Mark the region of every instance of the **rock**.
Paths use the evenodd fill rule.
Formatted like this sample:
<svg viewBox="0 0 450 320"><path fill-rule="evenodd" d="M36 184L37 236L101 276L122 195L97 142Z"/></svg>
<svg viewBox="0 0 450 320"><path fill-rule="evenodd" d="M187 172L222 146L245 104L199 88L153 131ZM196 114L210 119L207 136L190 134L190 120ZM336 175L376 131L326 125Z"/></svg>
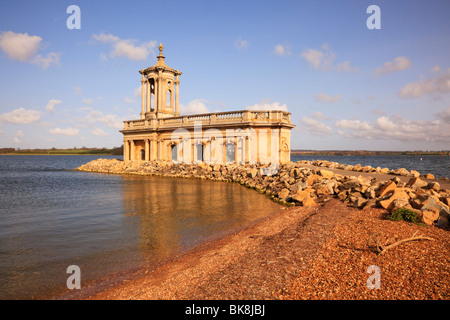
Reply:
<svg viewBox="0 0 450 320"><path fill-rule="evenodd" d="M429 189L433 190L438 191L441 189L440 184L437 182L429 182L426 188Z"/></svg>
<svg viewBox="0 0 450 320"><path fill-rule="evenodd" d="M258 174L259 170L255 168L251 169L248 173L248 177L253 178L251 179L255 178Z"/></svg>
<svg viewBox="0 0 450 320"><path fill-rule="evenodd" d="M419 172L415 170L411 170L410 173L410 175L416 178L420 177L420 173Z"/></svg>
<svg viewBox="0 0 450 320"><path fill-rule="evenodd" d="M375 188L374 186L371 186L367 188L364 194L366 198L370 199L374 199L376 197L376 193Z"/></svg>
<svg viewBox="0 0 450 320"><path fill-rule="evenodd" d="M428 225L433 225L435 221L439 219L439 212L436 210L425 210L423 211L422 212L422 222Z"/></svg>
<svg viewBox="0 0 450 320"><path fill-rule="evenodd" d="M278 196L281 200L286 201L287 201L287 200L289 196L290 192L289 190L285 188L286 189L282 189L278 194Z"/></svg>
<svg viewBox="0 0 450 320"><path fill-rule="evenodd" d="M428 183L424 181L417 177L414 177L409 180L405 186L405 187L410 188L416 190L414 189L426 187L428 184Z"/></svg>
<svg viewBox="0 0 450 320"><path fill-rule="evenodd" d="M425 176L426 179L435 179L435 176L433 174L427 173Z"/></svg>
<svg viewBox="0 0 450 320"><path fill-rule="evenodd" d="M393 181L388 181L378 190L377 195L378 197L382 197L388 193L394 191L397 187L395 182Z"/></svg>
<svg viewBox="0 0 450 320"><path fill-rule="evenodd" d="M400 199L408 201L409 201L410 198L403 188L398 188L393 190L391 194L386 194L387 197L382 200L379 200L379 205L384 208L389 210L391 205L395 199Z"/></svg>
<svg viewBox="0 0 450 320"><path fill-rule="evenodd" d="M393 174L398 175L404 176L408 176L410 173L407 169L403 168L401 168L393 170Z"/></svg>
<svg viewBox="0 0 450 320"><path fill-rule="evenodd" d="M316 202L309 196L307 196L307 197L303 199L302 204L303 206L307 207L316 205Z"/></svg>
<svg viewBox="0 0 450 320"><path fill-rule="evenodd" d="M329 179L333 177L334 177L334 173L332 171L321 169L320 171L319 169L319 174L324 178Z"/></svg>
<svg viewBox="0 0 450 320"><path fill-rule="evenodd" d="M306 198L311 196L311 192L313 192L313 188L309 187L301 191L300 188L297 192L293 193L290 194L291 198L295 201L302 203Z"/></svg>

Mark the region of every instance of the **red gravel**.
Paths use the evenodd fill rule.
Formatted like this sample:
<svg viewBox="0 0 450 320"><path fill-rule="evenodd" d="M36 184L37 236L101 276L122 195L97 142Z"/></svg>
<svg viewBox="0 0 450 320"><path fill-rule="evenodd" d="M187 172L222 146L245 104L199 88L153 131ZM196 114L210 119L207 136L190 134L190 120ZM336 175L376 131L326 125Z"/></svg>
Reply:
<svg viewBox="0 0 450 320"><path fill-rule="evenodd" d="M450 232L431 226L422 226L404 222L392 222L384 219L385 211L380 209L355 209L336 199L332 199L322 204L311 208L299 207L287 208L239 232L200 246L154 270L143 270L139 276L128 279L99 293L84 297L90 299L450 299ZM409 237L416 231L422 235L434 238L434 241L423 240L407 242L389 250L383 256L372 252L367 243L372 233L381 233L392 241ZM377 265L381 271L381 289L367 289L367 280L370 275L366 271L369 265Z"/></svg>

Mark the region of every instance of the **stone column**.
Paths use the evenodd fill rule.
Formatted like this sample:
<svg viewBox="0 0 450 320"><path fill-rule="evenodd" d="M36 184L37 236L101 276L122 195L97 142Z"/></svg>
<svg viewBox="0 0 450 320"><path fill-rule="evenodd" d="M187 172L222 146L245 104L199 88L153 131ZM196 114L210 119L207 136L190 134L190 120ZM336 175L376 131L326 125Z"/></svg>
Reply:
<svg viewBox="0 0 450 320"><path fill-rule="evenodd" d="M130 160L135 160L135 149L134 140L130 140Z"/></svg>
<svg viewBox="0 0 450 320"><path fill-rule="evenodd" d="M223 154L222 155L224 165L226 162L227 164L227 143L226 138L223 138L223 149L222 149Z"/></svg>
<svg viewBox="0 0 450 320"><path fill-rule="evenodd" d="M237 136L235 136L234 139L234 163L237 164L238 162L238 143Z"/></svg>
<svg viewBox="0 0 450 320"><path fill-rule="evenodd" d="M128 162L129 160L129 144L128 140L124 140L123 151L123 158L124 162Z"/></svg>
<svg viewBox="0 0 450 320"><path fill-rule="evenodd" d="M179 114L179 83L180 83L179 79L179 75L176 76L175 87L175 115L178 116Z"/></svg>
<svg viewBox="0 0 450 320"><path fill-rule="evenodd" d="M150 112L151 110L151 88L150 79L147 79L147 103L146 112Z"/></svg>
<svg viewBox="0 0 450 320"><path fill-rule="evenodd" d="M150 153L149 146L149 140L147 139L145 139L145 156L144 160L147 161L149 161L149 151Z"/></svg>
<svg viewBox="0 0 450 320"><path fill-rule="evenodd" d="M250 162L250 152L249 137L247 134L245 137L244 147L245 151L244 149L245 156L244 157L244 161L246 164Z"/></svg>
<svg viewBox="0 0 450 320"><path fill-rule="evenodd" d="M145 117L145 87L147 80L146 82L145 77L146 76L142 75L142 79L141 81L142 85L141 100L141 119L144 119Z"/></svg>

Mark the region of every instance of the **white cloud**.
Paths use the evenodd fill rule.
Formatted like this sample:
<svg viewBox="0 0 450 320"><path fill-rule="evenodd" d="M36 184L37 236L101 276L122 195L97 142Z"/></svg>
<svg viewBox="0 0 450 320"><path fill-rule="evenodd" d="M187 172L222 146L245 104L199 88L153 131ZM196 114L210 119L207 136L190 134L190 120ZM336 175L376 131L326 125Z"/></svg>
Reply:
<svg viewBox="0 0 450 320"><path fill-rule="evenodd" d="M183 114L197 114L210 113L209 109L207 108L205 104L204 105L205 100L201 99L196 99L191 101L185 106L181 104L180 105L180 113Z"/></svg>
<svg viewBox="0 0 450 320"><path fill-rule="evenodd" d="M280 44L279 44L275 46L274 49L273 53L279 56L286 56L291 54L290 50L288 46L284 46Z"/></svg>
<svg viewBox="0 0 450 320"><path fill-rule="evenodd" d="M401 141L412 141L417 142L424 141L428 142L435 141L450 143L450 107L442 112L437 114L435 120L411 120L396 116L390 118L386 116L379 116L372 124L366 121L342 119L336 122L335 126L342 129L338 131L339 134L350 138L373 139L385 140L390 141L394 140Z"/></svg>
<svg viewBox="0 0 450 320"><path fill-rule="evenodd" d="M3 51L7 54L10 59L17 60L24 62L28 61L36 54L39 49L42 38L38 36L31 36L26 33L23 34L19 33L15 33L11 31L5 31L0 36L0 46Z"/></svg>
<svg viewBox="0 0 450 320"><path fill-rule="evenodd" d="M55 105L63 103L62 102L61 100L51 99L48 103L45 108L46 108L46 110L50 112L54 112L54 109Z"/></svg>
<svg viewBox="0 0 450 320"><path fill-rule="evenodd" d="M12 111L8 113L4 113L0 115L0 122L6 122L16 124L29 124L31 123L40 121L40 118L42 113L40 111L34 110L28 110L23 108L19 108Z"/></svg>
<svg viewBox="0 0 450 320"><path fill-rule="evenodd" d="M35 54L39 51L42 38L38 36L31 36L26 33L15 33L11 31L7 31L0 34L0 48L7 54L10 59L17 60L23 62L27 62L38 65L40 67L45 70L52 64L59 64L60 60L60 54L52 52L45 57Z"/></svg>
<svg viewBox="0 0 450 320"><path fill-rule="evenodd" d="M394 61L384 63L383 67L376 68L374 71L374 75L379 75L388 73L393 72L401 71L411 67L412 64L410 60L404 56L400 56L395 58Z"/></svg>
<svg viewBox="0 0 450 320"><path fill-rule="evenodd" d="M440 66L438 65L435 66L431 68L430 69L431 72L440 72L441 70Z"/></svg>
<svg viewBox="0 0 450 320"><path fill-rule="evenodd" d="M405 98L418 98L424 95L428 95L435 96L441 94L445 94L450 93L450 67L446 72L440 73L433 77L406 84L398 93L400 97Z"/></svg>
<svg viewBox="0 0 450 320"><path fill-rule="evenodd" d="M43 69L43 70L47 69L50 65L54 64L56 65L60 65L60 54L58 53L51 52L45 58L40 55L38 55L31 60L30 62L37 65Z"/></svg>
<svg viewBox="0 0 450 320"><path fill-rule="evenodd" d="M110 135L103 130L99 128L95 128L97 129L92 130L92 134L99 136L107 136Z"/></svg>
<svg viewBox="0 0 450 320"><path fill-rule="evenodd" d="M314 118L308 118L304 116L300 121L301 125L303 126L298 129L303 130L305 130L309 132L314 135L323 136L328 135L332 130L330 127ZM317 113L314 113L315 117L317 118Z"/></svg>
<svg viewBox="0 0 450 320"><path fill-rule="evenodd" d="M316 95L316 100L319 101L323 102L332 103L337 102L341 100L341 95L337 94L334 96L330 96L324 93L320 93Z"/></svg>
<svg viewBox="0 0 450 320"><path fill-rule="evenodd" d="M243 40L242 37L240 37L234 42L234 46L238 49L247 49L249 45L249 42L247 40Z"/></svg>
<svg viewBox="0 0 450 320"><path fill-rule="evenodd" d="M23 131L17 131L16 133L16 137L20 138L24 137L24 135Z"/></svg>
<svg viewBox="0 0 450 320"><path fill-rule="evenodd" d="M85 98L81 100L83 101L82 102L86 104L93 104L93 99L91 98Z"/></svg>
<svg viewBox="0 0 450 320"><path fill-rule="evenodd" d="M149 54L154 54L153 48L156 46L156 41L150 41L139 44L137 44L137 41L132 39L120 39L119 37L109 34L100 33L92 35L92 39L102 43L111 44L111 51L109 55L110 58L119 57L123 57L127 58L131 60L146 60ZM103 53L102 60L106 60L106 56Z"/></svg>
<svg viewBox="0 0 450 320"><path fill-rule="evenodd" d="M268 100L264 100L260 103L256 104L252 106L246 106L245 110L257 110L266 111L275 110L288 111L287 105L285 104L281 104L280 106L280 102L276 101L270 104Z"/></svg>
<svg viewBox="0 0 450 320"><path fill-rule="evenodd" d="M123 127L123 119L119 118L117 115L113 114L104 114L100 111L99 111L91 109L89 110L89 114L84 117L84 120L91 124L98 123L102 123L107 126L110 127L118 129L122 129Z"/></svg>
<svg viewBox="0 0 450 320"><path fill-rule="evenodd" d="M349 61L342 62L336 65L333 64L336 56L330 49L327 43L321 46L321 50L309 48L303 51L301 56L308 61L311 66L318 70L323 71L351 72L355 72L359 70L357 69L359 68L351 66Z"/></svg>
<svg viewBox="0 0 450 320"><path fill-rule="evenodd" d="M126 102L124 103L129 103L130 104L136 102L132 99L127 97L125 97L124 101Z"/></svg>
<svg viewBox="0 0 450 320"><path fill-rule="evenodd" d="M77 136L79 133L79 129L69 127L64 129L58 128L57 128L49 130L49 133L56 135L74 136Z"/></svg>

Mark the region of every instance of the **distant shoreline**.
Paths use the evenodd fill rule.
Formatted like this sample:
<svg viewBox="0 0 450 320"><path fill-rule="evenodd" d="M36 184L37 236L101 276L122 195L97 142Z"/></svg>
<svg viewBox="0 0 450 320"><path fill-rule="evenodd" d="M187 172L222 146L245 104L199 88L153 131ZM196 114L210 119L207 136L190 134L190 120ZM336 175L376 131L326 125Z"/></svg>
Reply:
<svg viewBox="0 0 450 320"><path fill-rule="evenodd" d="M291 155L299 155L312 156L316 155L323 156L395 156L399 155L412 156L450 156L450 151L367 151L347 150L343 151L337 150L326 150L322 151L308 150L291 150Z"/></svg>

